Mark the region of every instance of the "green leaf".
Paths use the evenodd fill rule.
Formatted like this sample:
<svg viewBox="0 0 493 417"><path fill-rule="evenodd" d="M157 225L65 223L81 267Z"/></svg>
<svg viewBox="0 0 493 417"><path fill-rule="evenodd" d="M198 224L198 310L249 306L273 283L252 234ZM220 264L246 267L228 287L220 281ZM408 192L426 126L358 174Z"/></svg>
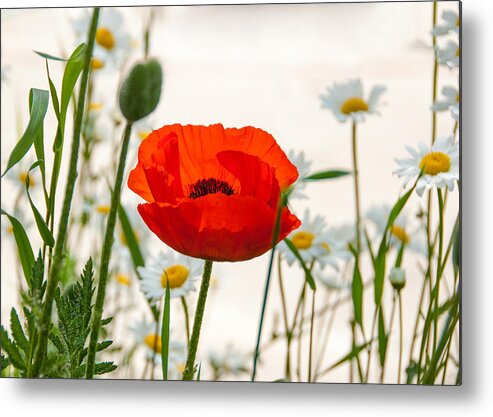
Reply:
<svg viewBox="0 0 493 417"><path fill-rule="evenodd" d="M342 170L329 170L327 171L323 171L312 174L302 179L302 181L316 181L328 179L333 179L342 177L350 174L351 172L350 171Z"/></svg>
<svg viewBox="0 0 493 417"><path fill-rule="evenodd" d="M66 61L68 60L58 57L42 52L34 50L32 51L36 53L36 54L46 59L58 61Z"/></svg>
<svg viewBox="0 0 493 417"><path fill-rule="evenodd" d="M163 380L168 380L168 363L169 351L170 329L170 290L169 285L167 280L166 286L166 290L165 295L163 316L162 320L161 337L161 359L162 364Z"/></svg>
<svg viewBox="0 0 493 417"><path fill-rule="evenodd" d="M28 237L23 226L17 219L1 209L1 214L7 216L12 226L13 230L14 239L15 239L21 264L26 281L29 287L31 286L31 277L32 269L34 262L34 256L32 248Z"/></svg>
<svg viewBox="0 0 493 417"><path fill-rule="evenodd" d="M20 370L24 370L26 369L24 360L15 343L10 339L6 330L1 325L1 345L2 349L6 352L10 361L14 367Z"/></svg>
<svg viewBox="0 0 493 417"><path fill-rule="evenodd" d="M349 361L353 359L358 356L361 351L367 347L370 343L371 342L368 342L358 346L354 346L354 348L346 355L340 359L323 371L319 374L324 374L329 372L334 369L348 361Z"/></svg>
<svg viewBox="0 0 493 417"><path fill-rule="evenodd" d="M23 328L21 324L16 310L12 307L10 314L10 320L12 336L16 344L23 350L27 356L29 352L29 343L25 335Z"/></svg>
<svg viewBox="0 0 493 417"><path fill-rule="evenodd" d="M122 84L119 94L119 105L123 115L129 121L134 122L148 116L157 106L159 102L161 92L163 75L161 67L158 61L151 59L144 63L136 64L131 70L129 74Z"/></svg>
<svg viewBox="0 0 493 417"><path fill-rule="evenodd" d="M417 180L412 188L401 197L398 200L391 210L382 238L374 264L375 275L374 282L374 297L376 306L380 306L383 294L386 265L386 258L388 250L388 232L391 228L394 222L404 207L415 188L417 183Z"/></svg>
<svg viewBox="0 0 493 417"><path fill-rule="evenodd" d="M128 216L123 206L119 204L118 212L120 223L125 237L126 243L129 249L131 256L135 269L140 266L144 266L144 259L138 243L138 241L130 223Z"/></svg>
<svg viewBox="0 0 493 417"><path fill-rule="evenodd" d="M30 95L32 98L30 112L30 119L27 127L22 136L12 151L9 158L6 169L2 175L3 176L16 164L21 160L28 151L40 133L46 113L48 105L49 95L47 91L32 88L30 91Z"/></svg>
<svg viewBox="0 0 493 417"><path fill-rule="evenodd" d="M460 251L461 247L460 234L460 220L458 216L457 219L456 224L455 226L452 235L451 239L453 239L452 258L453 263L454 271L456 274L459 270L460 266Z"/></svg>
<svg viewBox="0 0 493 417"><path fill-rule="evenodd" d="M298 250L291 241L287 238L285 238L284 241L288 247L295 256L299 261L305 273L305 277L307 282L312 290L316 290L316 285L310 270L307 267L301 255Z"/></svg>
<svg viewBox="0 0 493 417"><path fill-rule="evenodd" d="M363 324L363 284L360 270L359 265L359 257L358 253L353 246L349 243L350 250L355 258L355 262L353 274L352 285L352 294L354 313L354 317L357 324L362 328Z"/></svg>
<svg viewBox="0 0 493 417"><path fill-rule="evenodd" d="M38 166L44 165L44 162L38 160L31 166L26 177L25 183L26 191L30 205L34 215L36 224L42 238L45 244L50 247L54 246L55 242L54 238L51 232L44 219L38 210L33 202L29 192L30 180L29 173Z"/></svg>
<svg viewBox="0 0 493 417"><path fill-rule="evenodd" d="M388 335L386 334L384 316L382 307L380 305L378 315L378 325L379 357L381 366L383 366L385 362L386 355L387 349Z"/></svg>
<svg viewBox="0 0 493 417"><path fill-rule="evenodd" d="M95 368L94 373L96 375L101 375L112 372L113 371L117 369L117 366L112 362L101 362L103 363L99 363L95 364Z"/></svg>
<svg viewBox="0 0 493 417"><path fill-rule="evenodd" d="M201 379L201 363L200 363L198 368L197 375L197 381L200 381Z"/></svg>

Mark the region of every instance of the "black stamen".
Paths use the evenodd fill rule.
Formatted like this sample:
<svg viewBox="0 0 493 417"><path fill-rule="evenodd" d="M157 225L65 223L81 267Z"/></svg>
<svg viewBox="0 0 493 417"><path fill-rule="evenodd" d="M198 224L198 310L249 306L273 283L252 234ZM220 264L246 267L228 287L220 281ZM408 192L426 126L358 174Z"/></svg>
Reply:
<svg viewBox="0 0 493 417"><path fill-rule="evenodd" d="M190 186L190 191L188 197L192 199L200 198L209 194L222 193L228 196L234 194L234 190L227 182L213 178L209 178L207 179L202 179L191 185Z"/></svg>

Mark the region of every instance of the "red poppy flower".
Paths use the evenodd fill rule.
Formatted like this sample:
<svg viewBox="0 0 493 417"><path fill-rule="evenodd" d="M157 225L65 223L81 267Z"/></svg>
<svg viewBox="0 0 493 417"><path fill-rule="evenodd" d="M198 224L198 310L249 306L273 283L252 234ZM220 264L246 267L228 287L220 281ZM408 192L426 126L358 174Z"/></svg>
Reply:
<svg viewBox="0 0 493 417"><path fill-rule="evenodd" d="M269 133L255 127L225 128L220 124L208 126L184 126L175 124L153 131L140 145L137 165L130 174L128 187L145 199L148 203L138 205L138 211L149 228L165 243L179 252L193 257L216 261L244 261L261 255L271 248L273 231L280 191L291 185L298 176L297 170ZM282 211L279 242L302 223L286 207Z"/></svg>

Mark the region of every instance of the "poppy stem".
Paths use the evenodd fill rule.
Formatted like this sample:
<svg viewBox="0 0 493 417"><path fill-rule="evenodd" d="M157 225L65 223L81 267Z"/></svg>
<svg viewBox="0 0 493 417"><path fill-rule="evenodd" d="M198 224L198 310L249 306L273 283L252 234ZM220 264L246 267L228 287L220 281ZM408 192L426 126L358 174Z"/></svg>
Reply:
<svg viewBox="0 0 493 417"><path fill-rule="evenodd" d="M197 351L201 328L205 307L206 300L211 277L213 262L209 260L206 260L204 266L203 274L193 325L192 334L190 339L188 352L185 370L183 374L183 380L192 380L195 372L195 360Z"/></svg>
<svg viewBox="0 0 493 417"><path fill-rule="evenodd" d="M109 263L114 237L114 231L116 223L116 218L119 205L125 167L125 163L129 144L132 125L132 121L127 121L123 137L116 177L111 199L111 203L106 226L101 255L99 278L98 287L91 328L89 345L88 349L86 371L86 378L91 379L94 374L97 343L101 322L107 282L108 278Z"/></svg>
<svg viewBox="0 0 493 417"><path fill-rule="evenodd" d="M276 215L272 239L272 248L270 256L268 269L264 292L258 332L256 345L254 354L252 371L251 382L254 382L256 373L258 359L260 346L261 336L268 294L272 272L275 253L275 249L280 230L282 211L283 207L287 206L287 202L283 196L281 196L281 200L279 203Z"/></svg>
<svg viewBox="0 0 493 417"><path fill-rule="evenodd" d="M27 377L36 377L40 374L45 357L48 340L48 335L50 327L53 302L63 264L64 254L64 248L66 240L73 194L77 177L77 167L83 116L92 55L100 9L94 7L85 54L77 106L77 110L74 121L73 139L72 141L65 193L60 219L58 232L54 252L52 266L48 277L45 300L43 304L42 313L37 342L37 345L32 366L28 365Z"/></svg>

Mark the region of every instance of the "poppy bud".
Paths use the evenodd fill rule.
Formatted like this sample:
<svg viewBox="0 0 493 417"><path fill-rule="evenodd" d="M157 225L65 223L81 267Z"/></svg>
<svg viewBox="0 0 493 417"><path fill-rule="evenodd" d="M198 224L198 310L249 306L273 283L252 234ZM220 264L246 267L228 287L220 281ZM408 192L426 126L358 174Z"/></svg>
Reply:
<svg viewBox="0 0 493 417"><path fill-rule="evenodd" d="M127 120L133 122L137 121L149 115L157 106L160 98L162 82L163 77L161 67L157 60L152 59L143 63L139 63L134 66L120 88L119 97L119 105L122 113Z"/></svg>
<svg viewBox="0 0 493 417"><path fill-rule="evenodd" d="M401 268L395 267L390 271L389 278L389 279L394 289L398 290L398 291L404 288L406 281L405 270Z"/></svg>

